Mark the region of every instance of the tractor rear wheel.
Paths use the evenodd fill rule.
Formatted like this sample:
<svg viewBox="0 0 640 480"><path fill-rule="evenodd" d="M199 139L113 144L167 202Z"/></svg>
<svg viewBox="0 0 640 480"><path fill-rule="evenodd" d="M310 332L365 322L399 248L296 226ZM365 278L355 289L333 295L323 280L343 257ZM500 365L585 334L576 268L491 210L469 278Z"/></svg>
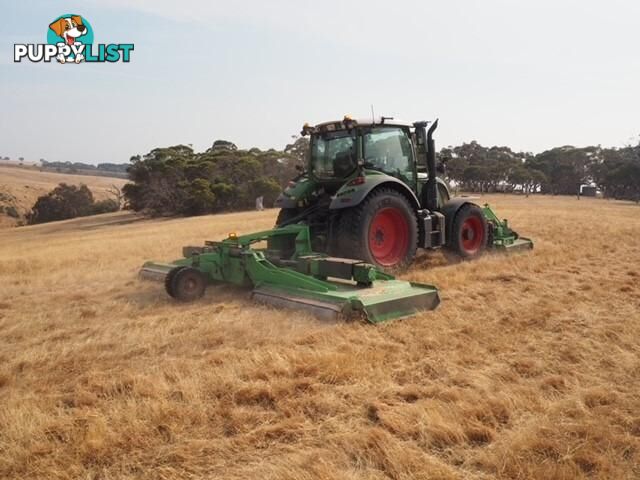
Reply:
<svg viewBox="0 0 640 480"><path fill-rule="evenodd" d="M344 212L339 219L336 233L337 239L337 250L334 255L349 258L360 259L386 270L395 270L407 267L414 259L416 252L418 240L418 231L417 218L411 205L405 196L392 189L381 189L373 192L359 205Z"/></svg>
<svg viewBox="0 0 640 480"><path fill-rule="evenodd" d="M469 203L462 206L455 215L451 228L449 248L464 259L472 259L481 256L487 245L488 236L488 224L480 207L474 204Z"/></svg>

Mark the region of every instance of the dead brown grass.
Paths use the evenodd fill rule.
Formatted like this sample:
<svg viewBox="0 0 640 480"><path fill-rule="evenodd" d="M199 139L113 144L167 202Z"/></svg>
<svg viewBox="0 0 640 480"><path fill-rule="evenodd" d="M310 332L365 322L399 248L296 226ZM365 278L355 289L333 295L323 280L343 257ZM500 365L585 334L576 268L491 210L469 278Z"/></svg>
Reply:
<svg viewBox="0 0 640 480"><path fill-rule="evenodd" d="M422 256L406 277L439 285L444 300L438 311L383 325L325 324L305 315L251 305L243 292L223 287L210 289L203 300L191 305L177 305L167 298L159 285L137 281L135 272L145 259L174 259L182 245L223 237L231 230L246 232L272 226L276 211L157 221L137 221L131 216L111 215L0 232L0 478L91 478L456 479L523 478L550 479L593 478L630 479L640 477L640 211L636 205L592 199L496 196L490 199L500 213L537 241L534 253L515 256L488 256L476 262L448 265L440 253Z"/></svg>
<svg viewBox="0 0 640 480"><path fill-rule="evenodd" d="M16 200L12 203L22 215L26 214L32 207L38 197L49 192L61 182L75 185L84 184L88 186L98 201L109 197L107 191L113 184L121 188L127 181L123 179L99 176L79 175L39 171L36 167L24 167L0 165L0 193L8 194ZM15 225L16 220L0 212L0 228Z"/></svg>

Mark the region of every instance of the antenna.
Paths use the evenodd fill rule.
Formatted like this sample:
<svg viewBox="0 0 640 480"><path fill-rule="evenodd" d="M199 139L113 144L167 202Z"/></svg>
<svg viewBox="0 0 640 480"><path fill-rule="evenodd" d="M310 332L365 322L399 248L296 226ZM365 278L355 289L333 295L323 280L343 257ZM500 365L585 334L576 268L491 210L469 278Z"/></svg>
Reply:
<svg viewBox="0 0 640 480"><path fill-rule="evenodd" d="M372 103L371 105L372 122L372 124L375 124L374 106Z"/></svg>

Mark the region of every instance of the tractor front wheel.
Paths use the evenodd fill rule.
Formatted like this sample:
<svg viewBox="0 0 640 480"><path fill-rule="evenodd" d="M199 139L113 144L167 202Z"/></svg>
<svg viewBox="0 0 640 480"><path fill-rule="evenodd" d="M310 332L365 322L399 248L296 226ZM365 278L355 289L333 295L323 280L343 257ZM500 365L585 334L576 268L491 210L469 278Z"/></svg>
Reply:
<svg viewBox="0 0 640 480"><path fill-rule="evenodd" d="M386 270L395 270L407 267L414 259L416 252L418 240L418 232L417 219L413 209L406 197L395 190L389 189L381 189L373 192L359 205L344 212L340 217L336 233L337 239L337 250L334 255L349 258L360 259Z"/></svg>
<svg viewBox="0 0 640 480"><path fill-rule="evenodd" d="M488 237L488 227L487 222L480 207L474 204L469 203L464 205L459 209L454 218L451 226L449 248L461 257L467 259L472 259L481 256L487 245Z"/></svg>

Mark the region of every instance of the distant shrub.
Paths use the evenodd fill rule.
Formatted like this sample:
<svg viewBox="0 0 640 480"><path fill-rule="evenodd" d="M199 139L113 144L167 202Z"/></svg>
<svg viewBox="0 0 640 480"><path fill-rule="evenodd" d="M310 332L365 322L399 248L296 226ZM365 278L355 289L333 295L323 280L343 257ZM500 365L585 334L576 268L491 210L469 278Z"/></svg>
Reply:
<svg viewBox="0 0 640 480"><path fill-rule="evenodd" d="M15 218L19 218L20 216L19 212L18 211L15 206L11 205L4 207L4 212L10 217Z"/></svg>
<svg viewBox="0 0 640 480"><path fill-rule="evenodd" d="M27 220L29 224L36 224L68 219L100 213L112 212L119 210L119 206L117 202L113 200L106 200L95 202L93 195L89 188L83 184L79 186L62 183L47 194L39 197L32 208L31 212L27 216Z"/></svg>
<svg viewBox="0 0 640 480"><path fill-rule="evenodd" d="M97 201L93 203L92 210L92 214L98 214L114 212L119 211L120 207L119 203L115 200L111 199L104 199L106 200Z"/></svg>

